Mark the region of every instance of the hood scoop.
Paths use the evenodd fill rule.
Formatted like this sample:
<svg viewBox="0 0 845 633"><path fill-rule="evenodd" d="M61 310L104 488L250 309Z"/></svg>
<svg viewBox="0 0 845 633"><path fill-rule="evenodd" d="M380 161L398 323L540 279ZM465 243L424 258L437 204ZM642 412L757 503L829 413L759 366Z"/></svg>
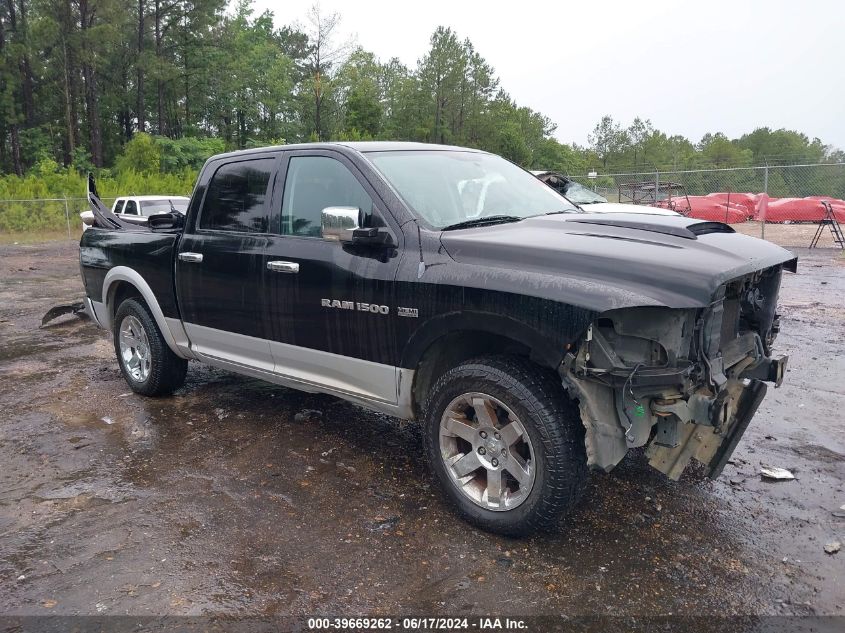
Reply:
<svg viewBox="0 0 845 633"><path fill-rule="evenodd" d="M735 229L724 223L712 221L702 221L688 226L687 229L688 230L696 235L703 235L715 233L735 233Z"/></svg>
<svg viewBox="0 0 845 633"><path fill-rule="evenodd" d="M646 221L642 221L591 217L593 218L567 218L567 222L607 226L639 230L675 236L680 238L696 240L699 235L715 233L735 233L734 229L727 225L719 222L710 222L706 221L696 222L683 226L653 223Z"/></svg>

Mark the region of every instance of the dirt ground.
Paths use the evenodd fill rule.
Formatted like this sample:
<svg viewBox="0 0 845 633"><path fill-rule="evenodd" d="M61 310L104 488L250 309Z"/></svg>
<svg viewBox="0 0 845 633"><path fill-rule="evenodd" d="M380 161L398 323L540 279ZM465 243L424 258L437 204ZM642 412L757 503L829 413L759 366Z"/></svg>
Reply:
<svg viewBox="0 0 845 633"><path fill-rule="evenodd" d="M731 227L738 232L754 237L766 239L791 250L805 252L819 227L816 223L767 223L764 228L759 222L749 221L744 223L732 224ZM833 235L828 227L824 227L819 238L818 246L823 249L831 249L837 246L834 241Z"/></svg>
<svg viewBox="0 0 845 633"><path fill-rule="evenodd" d="M40 329L40 318L50 306L82 298L75 243L63 243L0 246L0 614L221 614L234 615L393 614L722 615L845 614L845 551L826 555L824 546L845 536L845 367L845 261L836 250L801 251L798 275L785 275L778 351L792 356L784 386L770 392L722 477L713 482L694 472L673 483L648 467L642 454L632 454L612 474L595 474L583 502L557 534L514 540L483 533L455 519L435 490L425 466L417 428L328 397L303 394L191 363L187 385L171 398L145 399L130 392L118 370L109 335L72 316ZM796 480L773 483L760 479L760 464L789 468Z"/></svg>

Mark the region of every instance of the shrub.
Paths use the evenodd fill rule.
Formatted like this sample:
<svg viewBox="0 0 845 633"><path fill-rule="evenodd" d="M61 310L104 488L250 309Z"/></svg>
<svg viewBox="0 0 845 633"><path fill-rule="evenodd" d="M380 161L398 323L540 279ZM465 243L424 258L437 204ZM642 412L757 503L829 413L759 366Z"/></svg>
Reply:
<svg viewBox="0 0 845 633"><path fill-rule="evenodd" d="M122 155L118 157L116 163L117 171L122 172L133 171L143 173L159 172L161 168L161 148L148 133L139 132L125 145Z"/></svg>

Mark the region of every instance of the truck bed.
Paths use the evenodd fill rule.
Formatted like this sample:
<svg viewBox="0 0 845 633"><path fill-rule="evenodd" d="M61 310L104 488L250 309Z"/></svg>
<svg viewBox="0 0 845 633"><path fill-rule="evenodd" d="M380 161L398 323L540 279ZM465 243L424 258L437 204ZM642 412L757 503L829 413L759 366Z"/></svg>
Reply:
<svg viewBox="0 0 845 633"><path fill-rule="evenodd" d="M106 303L102 293L104 279L109 270L119 266L128 266L138 272L149 285L158 301L164 316L170 318L179 318L175 289L174 274L175 253L179 234L144 231L129 232L93 227L83 234L80 244L80 266L87 295L93 302Z"/></svg>

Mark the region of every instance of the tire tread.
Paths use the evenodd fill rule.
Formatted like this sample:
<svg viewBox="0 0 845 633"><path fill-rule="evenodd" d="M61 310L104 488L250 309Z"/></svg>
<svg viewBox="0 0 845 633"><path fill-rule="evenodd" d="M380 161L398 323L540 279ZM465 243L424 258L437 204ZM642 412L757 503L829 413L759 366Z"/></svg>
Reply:
<svg viewBox="0 0 845 633"><path fill-rule="evenodd" d="M507 525L498 517L488 519L467 512L456 499L461 498L448 492L447 497L460 514L483 529L511 535L523 535L539 530L554 530L559 524L560 518L574 507L584 492L587 481L587 462L584 444L584 432L577 405L569 399L554 372L542 368L525 358L506 356L482 356L466 362L448 371L436 381L423 407L424 417L428 425L439 424L440 413L432 410L439 396L458 378L494 385L510 395L518 405L527 411L540 435L546 463L545 488L529 513L520 521ZM434 432L426 432L430 459L439 459L439 445L435 447ZM442 488L455 487L448 481L440 481ZM495 516L503 513L487 511Z"/></svg>
<svg viewBox="0 0 845 633"><path fill-rule="evenodd" d="M188 361L177 356L169 347L146 305L135 298L128 298L121 303L115 313L113 332L114 345L120 370L129 386L137 393L148 396L159 396L170 395L185 383ZM146 332L152 356L151 370L148 379L142 383L138 383L129 376L120 358L119 339L120 324L125 316L130 314L139 319Z"/></svg>

